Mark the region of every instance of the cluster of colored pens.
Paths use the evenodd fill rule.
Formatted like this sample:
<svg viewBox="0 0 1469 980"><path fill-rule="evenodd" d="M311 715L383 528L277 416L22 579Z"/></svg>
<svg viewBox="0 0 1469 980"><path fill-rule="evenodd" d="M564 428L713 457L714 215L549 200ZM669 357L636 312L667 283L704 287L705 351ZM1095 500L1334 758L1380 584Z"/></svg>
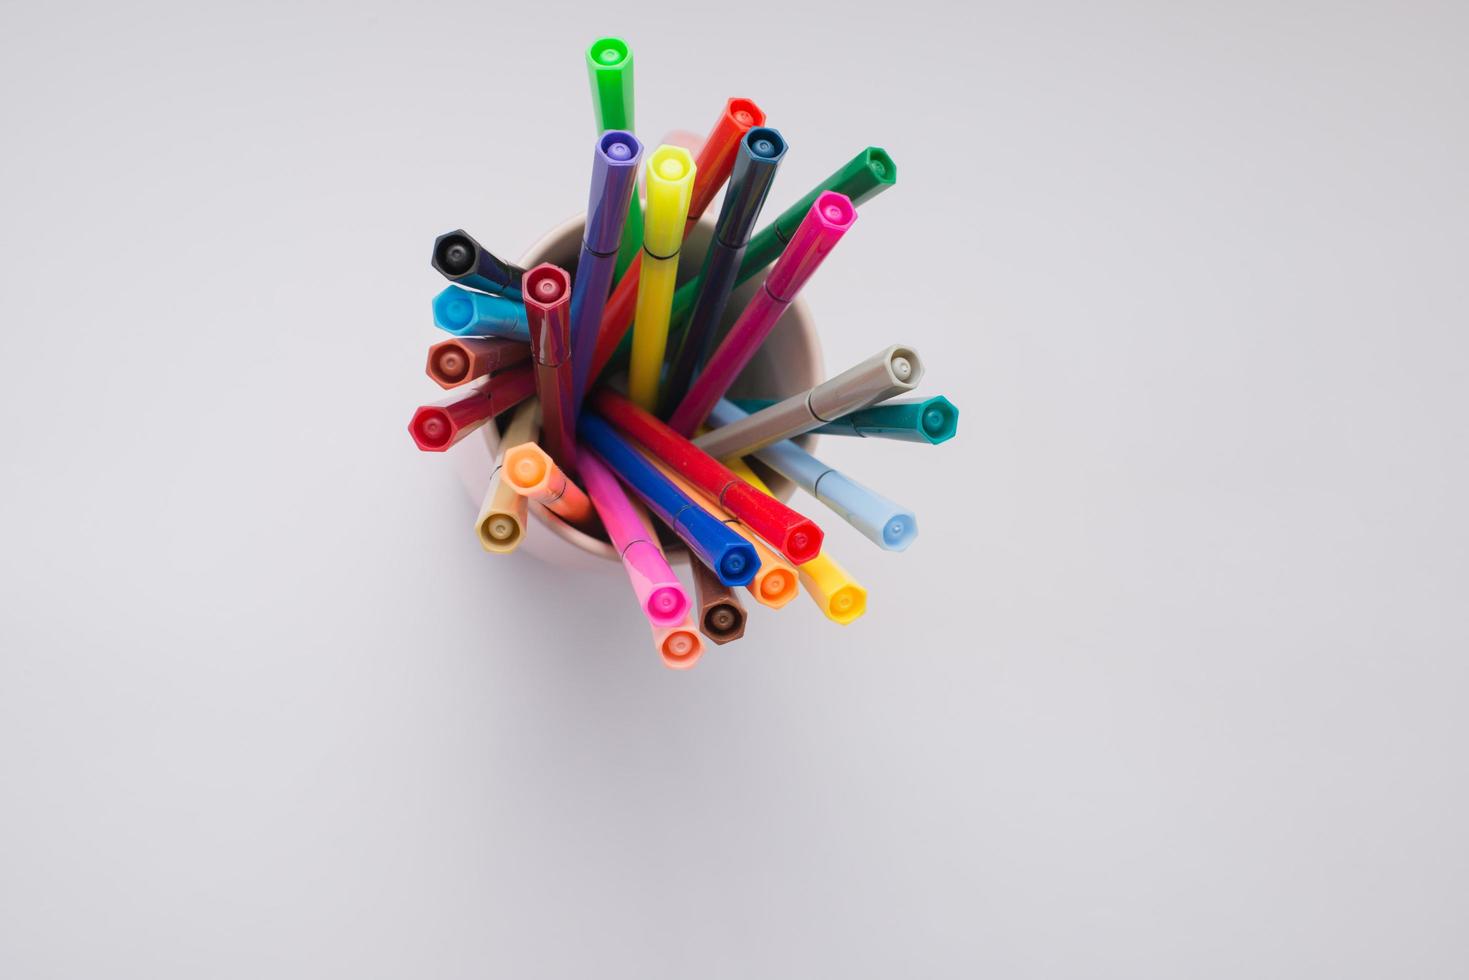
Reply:
<svg viewBox="0 0 1469 980"><path fill-rule="evenodd" d="M745 612L732 588L745 587L759 604L779 609L804 587L828 618L845 625L864 613L867 593L823 549L823 530L776 498L750 465L752 459L794 482L883 549L902 551L916 536L915 516L811 456L790 440L807 432L895 439L935 445L954 436L959 412L945 397L889 402L917 386L924 368L912 347L892 345L826 381L782 400L728 400L724 396L806 282L856 220L856 207L896 182L896 168L883 149L866 148L756 234L753 230L787 146L753 101L731 98L696 156L680 146L660 145L645 161L646 206L635 191L645 148L632 133L632 54L620 39L604 38L586 52L598 127L586 224L574 275L550 263L526 270L497 258L462 230L441 235L434 244L432 266L453 283L433 300L434 324L454 336L429 348L427 374L452 396L416 410L408 429L420 450L444 451L477 428L514 409L500 440L502 450L475 525L486 550L509 554L525 535L528 501L588 534L603 533L621 559L666 664L687 668L703 653L699 631L720 645L744 634ZM677 287L681 242L728 181L710 246L697 276ZM669 565L649 511L689 550L695 600ZM761 286L726 331L720 331L734 289L763 272ZM605 383L627 358L626 395Z"/></svg>

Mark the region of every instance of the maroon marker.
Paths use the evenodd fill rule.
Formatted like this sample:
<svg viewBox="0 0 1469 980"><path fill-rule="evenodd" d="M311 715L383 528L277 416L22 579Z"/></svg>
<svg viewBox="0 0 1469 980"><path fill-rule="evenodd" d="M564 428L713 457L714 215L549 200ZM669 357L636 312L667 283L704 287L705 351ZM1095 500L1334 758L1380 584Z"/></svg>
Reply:
<svg viewBox="0 0 1469 980"><path fill-rule="evenodd" d="M483 424L534 394L535 384L531 364L522 364L470 386L458 389L452 397L417 409L408 427L411 437L421 451L443 452Z"/></svg>
<svg viewBox="0 0 1469 980"><path fill-rule="evenodd" d="M562 468L574 467L576 449L573 363L571 355L570 312L571 280L566 271L550 263L543 263L526 272L521 283L530 334L530 347L535 364L534 371L535 386L542 408L542 446Z"/></svg>
<svg viewBox="0 0 1469 980"><path fill-rule="evenodd" d="M438 342L429 348L426 372L441 388L451 389L521 363L530 357L530 350L525 343L503 338L456 337Z"/></svg>

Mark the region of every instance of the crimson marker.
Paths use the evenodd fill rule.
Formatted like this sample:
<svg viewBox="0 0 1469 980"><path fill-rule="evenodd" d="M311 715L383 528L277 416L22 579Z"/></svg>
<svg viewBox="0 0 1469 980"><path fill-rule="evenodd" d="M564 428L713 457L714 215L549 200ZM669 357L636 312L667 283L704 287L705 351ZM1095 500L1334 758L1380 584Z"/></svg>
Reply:
<svg viewBox="0 0 1469 980"><path fill-rule="evenodd" d="M570 312L571 279L566 271L551 263L544 263L526 272L522 281L522 291L530 333L530 344L535 364L534 374L536 390L542 407L542 439L545 450L563 469L575 466L575 438L574 375L571 354Z"/></svg>
<svg viewBox="0 0 1469 980"><path fill-rule="evenodd" d="M816 524L772 497L760 492L665 424L623 396L605 387L600 387L590 396L594 407L605 418L693 484L715 498L720 507L736 517L794 564L803 564L820 554L824 534Z"/></svg>
<svg viewBox="0 0 1469 980"><path fill-rule="evenodd" d="M479 378L516 365L530 357L530 350L525 343L503 338L472 338L452 338L436 343L429 348L426 372L441 388L450 389L466 384Z"/></svg>
<svg viewBox="0 0 1469 980"><path fill-rule="evenodd" d="M465 388L458 389L453 396L442 401L418 407L408 427L411 436L420 450L430 452L443 452L481 425L518 404L534 393L535 385L531 364L523 364Z"/></svg>

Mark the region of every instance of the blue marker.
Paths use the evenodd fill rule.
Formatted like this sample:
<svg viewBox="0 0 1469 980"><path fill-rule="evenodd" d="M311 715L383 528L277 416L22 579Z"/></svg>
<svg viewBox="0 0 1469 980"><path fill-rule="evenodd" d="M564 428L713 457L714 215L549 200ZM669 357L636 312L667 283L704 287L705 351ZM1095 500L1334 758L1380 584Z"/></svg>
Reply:
<svg viewBox="0 0 1469 980"><path fill-rule="evenodd" d="M643 146L632 133L620 130L610 130L602 134L596 147L585 229L572 289L570 323L575 401L578 412L589 381L588 374L595 351L603 314L614 275L622 233L635 187Z"/></svg>
<svg viewBox="0 0 1469 980"><path fill-rule="evenodd" d="M525 304L505 297L485 294L451 285L436 296L432 303L435 326L458 337L490 336L506 338L528 343L530 339Z"/></svg>
<svg viewBox="0 0 1469 980"><path fill-rule="evenodd" d="M917 535L916 520L912 513L856 482L807 453L790 440L783 440L756 451L754 455L777 472L796 483L880 547L890 551L904 551ZM710 413L709 423L720 426L732 424L748 414L726 399L721 399Z"/></svg>
<svg viewBox="0 0 1469 980"><path fill-rule="evenodd" d="M919 400L892 401L871 406L838 418L811 431L818 434L882 438L900 441L940 444L956 436L959 411L946 397L941 395ZM735 399L734 404L752 414L775 403L771 399Z"/></svg>
<svg viewBox="0 0 1469 980"><path fill-rule="evenodd" d="M583 446L591 451L644 501L653 512L670 527L698 558L715 571L720 581L727 586L743 586L752 581L760 566L758 555L751 544L688 497L631 446L601 417L588 412L580 417L579 433Z"/></svg>

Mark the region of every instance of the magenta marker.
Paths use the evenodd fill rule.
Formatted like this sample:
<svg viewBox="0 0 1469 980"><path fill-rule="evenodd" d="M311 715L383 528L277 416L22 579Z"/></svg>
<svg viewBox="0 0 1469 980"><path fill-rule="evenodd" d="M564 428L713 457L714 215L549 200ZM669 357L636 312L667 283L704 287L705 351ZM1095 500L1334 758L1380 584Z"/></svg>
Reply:
<svg viewBox="0 0 1469 980"><path fill-rule="evenodd" d="M670 627L680 625L690 608L690 600L635 506L610 470L583 444L578 455L578 467L586 490L614 547L618 552L644 613L654 627Z"/></svg>
<svg viewBox="0 0 1469 980"><path fill-rule="evenodd" d="M818 196L753 298L738 317L667 422L671 428L690 438L758 349L802 287L857 218L857 212L849 197L829 190Z"/></svg>

